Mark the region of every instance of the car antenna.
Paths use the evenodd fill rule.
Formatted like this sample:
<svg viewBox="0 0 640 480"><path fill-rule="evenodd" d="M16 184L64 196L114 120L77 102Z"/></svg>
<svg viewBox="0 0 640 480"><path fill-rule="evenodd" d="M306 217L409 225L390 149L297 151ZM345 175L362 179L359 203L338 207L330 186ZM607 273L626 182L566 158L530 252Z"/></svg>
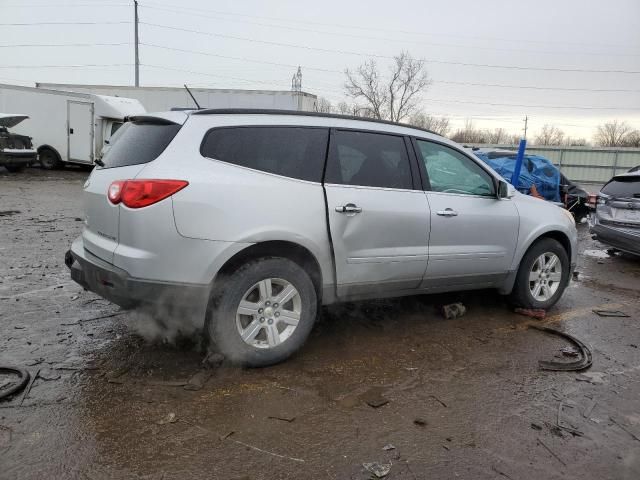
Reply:
<svg viewBox="0 0 640 480"><path fill-rule="evenodd" d="M199 104L190 90L186 84L184 84L184 86L187 91L191 97L193 101L196 105L198 109L202 109L202 108Z"/></svg>

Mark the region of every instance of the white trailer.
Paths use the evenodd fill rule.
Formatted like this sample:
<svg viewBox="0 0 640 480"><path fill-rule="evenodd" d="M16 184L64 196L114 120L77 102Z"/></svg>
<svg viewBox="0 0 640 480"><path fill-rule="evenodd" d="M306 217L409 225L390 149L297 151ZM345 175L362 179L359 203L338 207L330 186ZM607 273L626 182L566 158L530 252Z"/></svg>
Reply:
<svg viewBox="0 0 640 480"><path fill-rule="evenodd" d="M145 109L138 100L128 98L114 97L85 93L0 84L0 112L18 111L29 116L31 120L14 128L14 132L32 137L33 145L37 150L40 163L44 168L51 169L59 167L67 163L92 165L111 136L122 124L127 116L145 113Z"/></svg>
<svg viewBox="0 0 640 480"><path fill-rule="evenodd" d="M300 91L249 90L231 89L220 89L189 87L199 105L203 108L243 108L278 109L302 111L317 111L317 99L316 95ZM139 100L149 112L160 112L182 107L195 108L196 106L186 89L182 87L153 87L143 86L139 87L127 86L42 83L37 82L36 87L47 89L63 90L132 98Z"/></svg>

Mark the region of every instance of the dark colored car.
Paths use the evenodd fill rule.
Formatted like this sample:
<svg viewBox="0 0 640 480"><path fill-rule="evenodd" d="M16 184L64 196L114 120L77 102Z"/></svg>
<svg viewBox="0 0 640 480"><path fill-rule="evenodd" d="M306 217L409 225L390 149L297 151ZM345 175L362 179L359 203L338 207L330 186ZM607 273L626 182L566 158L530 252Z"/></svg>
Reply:
<svg viewBox="0 0 640 480"><path fill-rule="evenodd" d="M565 208L571 212L576 220L576 223L580 223L582 219L587 217L590 212L589 203L589 193L580 186L568 179L565 175L561 173L560 182L561 198L565 206Z"/></svg>
<svg viewBox="0 0 640 480"><path fill-rule="evenodd" d="M37 151L33 149L32 140L29 136L12 133L8 129L13 127L29 117L25 115L5 114L0 114L0 166L4 166L9 172L18 172L33 163L37 160Z"/></svg>
<svg viewBox="0 0 640 480"><path fill-rule="evenodd" d="M590 217L590 231L594 238L616 249L640 256L640 171L613 176L609 183L605 184L598 195L596 210Z"/></svg>

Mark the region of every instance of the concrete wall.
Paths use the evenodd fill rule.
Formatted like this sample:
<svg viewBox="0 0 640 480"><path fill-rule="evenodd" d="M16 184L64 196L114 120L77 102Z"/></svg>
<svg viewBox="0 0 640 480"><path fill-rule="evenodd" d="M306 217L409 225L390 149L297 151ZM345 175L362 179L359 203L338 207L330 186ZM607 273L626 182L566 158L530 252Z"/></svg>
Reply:
<svg viewBox="0 0 640 480"><path fill-rule="evenodd" d="M303 92L259 90L228 90L193 88L191 90L201 107L206 108L249 108L278 109L302 111L315 111L317 96ZM37 83L36 87L132 98L139 100L144 106L148 112L163 111L183 107L195 108L193 101L184 88L168 87L146 87L91 85L61 84Z"/></svg>

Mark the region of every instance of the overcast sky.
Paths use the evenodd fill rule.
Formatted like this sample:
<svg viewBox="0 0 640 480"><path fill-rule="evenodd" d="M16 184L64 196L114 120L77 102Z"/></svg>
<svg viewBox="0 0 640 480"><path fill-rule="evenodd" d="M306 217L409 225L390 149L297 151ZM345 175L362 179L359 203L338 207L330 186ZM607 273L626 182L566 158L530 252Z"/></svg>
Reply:
<svg viewBox="0 0 640 480"><path fill-rule="evenodd" d="M288 89L297 64L303 67L303 90L325 97L335 103L343 99L344 69L356 67L373 55L384 70L393 56L404 50L425 61L433 83L423 97L424 112L449 116L458 126L471 117L480 128L503 127L516 133L522 129L522 118L528 114L530 132L534 134L545 123L556 124L571 136L591 138L595 125L609 119L623 119L640 129L640 0L536 0L531 2L508 0L452 0L336 1L308 2L288 0L268 1L140 0L141 85L191 85L217 88ZM26 84L35 82L133 84L133 2L116 0L0 0L0 82Z"/></svg>

